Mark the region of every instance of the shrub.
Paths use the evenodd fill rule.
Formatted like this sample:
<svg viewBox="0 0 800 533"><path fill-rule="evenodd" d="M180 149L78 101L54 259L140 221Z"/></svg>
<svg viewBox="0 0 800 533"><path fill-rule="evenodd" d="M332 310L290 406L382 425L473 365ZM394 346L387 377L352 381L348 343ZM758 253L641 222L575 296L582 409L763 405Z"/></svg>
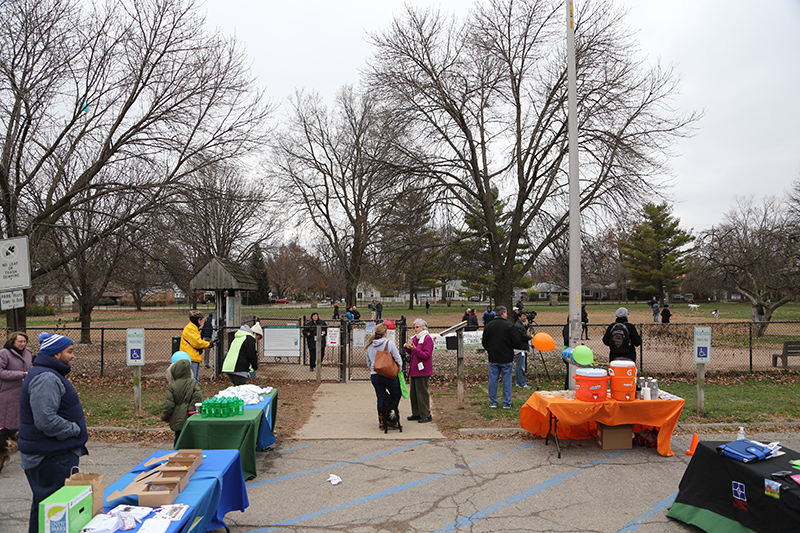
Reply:
<svg viewBox="0 0 800 533"><path fill-rule="evenodd" d="M28 306L26 312L27 316L44 316L55 315L55 310L53 306L40 304L41 303L35 303Z"/></svg>
<svg viewBox="0 0 800 533"><path fill-rule="evenodd" d="M110 298L104 297L99 299L97 305L100 306L109 306L116 305L116 302L112 299Z"/></svg>

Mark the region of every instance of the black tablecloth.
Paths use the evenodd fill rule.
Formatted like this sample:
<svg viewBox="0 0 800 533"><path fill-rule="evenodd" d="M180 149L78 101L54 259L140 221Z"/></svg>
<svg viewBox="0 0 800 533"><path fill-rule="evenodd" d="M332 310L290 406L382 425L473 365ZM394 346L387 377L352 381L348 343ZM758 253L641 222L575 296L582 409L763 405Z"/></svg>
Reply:
<svg viewBox="0 0 800 533"><path fill-rule="evenodd" d="M705 531L730 533L751 531L767 533L800 531L800 485L789 479L783 480L778 499L765 494L765 479L771 479L771 473L787 470L800 474L800 470L792 467L790 460L800 459L800 453L783 447L784 455L752 463L742 463L718 454L715 447L726 442L700 442L683 476L675 502L668 512L668 516L699 527Z"/></svg>

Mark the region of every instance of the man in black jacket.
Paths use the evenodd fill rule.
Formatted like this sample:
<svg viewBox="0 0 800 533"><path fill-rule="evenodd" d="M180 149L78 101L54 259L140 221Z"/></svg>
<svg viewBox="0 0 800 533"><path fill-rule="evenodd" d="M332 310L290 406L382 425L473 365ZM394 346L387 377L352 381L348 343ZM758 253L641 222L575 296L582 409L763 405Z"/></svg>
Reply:
<svg viewBox="0 0 800 533"><path fill-rule="evenodd" d="M515 381L518 387L526 389L532 388L527 385L526 370L527 366L526 361L529 348L529 342L533 337L529 334L527 316L525 313L520 313L517 320L514 324L519 333L519 343L514 347L514 351L516 359L516 374Z"/></svg>
<svg viewBox="0 0 800 533"><path fill-rule="evenodd" d="M482 344L488 353L489 367L489 396L491 408L496 408L498 400L497 393L498 380L502 372L503 388L503 408L511 408L512 377L513 371L514 347L520 345L520 339L519 332L515 326L507 320L507 309L503 306L498 306L495 311L495 318L485 325L482 337Z"/></svg>
<svg viewBox="0 0 800 533"><path fill-rule="evenodd" d="M636 362L636 347L641 346L642 340L640 335L634 325L628 322L628 310L621 306L616 312L616 321L608 326L603 338L603 343L610 347L610 351L609 362L622 358Z"/></svg>

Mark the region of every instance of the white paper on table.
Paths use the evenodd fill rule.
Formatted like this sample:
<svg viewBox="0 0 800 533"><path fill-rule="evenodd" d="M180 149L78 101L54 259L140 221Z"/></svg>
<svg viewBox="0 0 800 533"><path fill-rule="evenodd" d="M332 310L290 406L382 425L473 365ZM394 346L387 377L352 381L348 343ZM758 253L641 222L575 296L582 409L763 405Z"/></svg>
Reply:
<svg viewBox="0 0 800 533"><path fill-rule="evenodd" d="M144 521L140 529L139 528L139 533L166 533L167 530L172 523L170 520L157 517L153 517L148 519Z"/></svg>
<svg viewBox="0 0 800 533"><path fill-rule="evenodd" d="M136 506L121 504L116 507L106 514L131 513L136 519L140 521L151 513L153 509L149 507Z"/></svg>

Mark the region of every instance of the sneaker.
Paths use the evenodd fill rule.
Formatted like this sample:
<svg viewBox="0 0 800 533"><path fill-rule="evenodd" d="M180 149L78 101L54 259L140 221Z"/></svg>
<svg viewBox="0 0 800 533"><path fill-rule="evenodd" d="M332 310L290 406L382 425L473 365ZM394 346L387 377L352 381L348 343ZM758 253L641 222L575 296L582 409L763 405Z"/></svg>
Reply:
<svg viewBox="0 0 800 533"><path fill-rule="evenodd" d="M409 421L420 420L420 416L418 415L410 415L412 416L408 416L407 419Z"/></svg>
<svg viewBox="0 0 800 533"><path fill-rule="evenodd" d="M526 385L521 386L521 388L526 389L531 389L531 386L530 386L526 384Z"/></svg>
<svg viewBox="0 0 800 533"><path fill-rule="evenodd" d="M207 369L210 369L211 368L210 365L207 364L203 366Z"/></svg>
<svg viewBox="0 0 800 533"><path fill-rule="evenodd" d="M496 409L497 407L497 405L491 405L491 403L489 407L492 409Z"/></svg>
<svg viewBox="0 0 800 533"><path fill-rule="evenodd" d="M418 421L418 423L427 423L432 421L432 416L427 416L429 417L421 418Z"/></svg>
<svg viewBox="0 0 800 533"><path fill-rule="evenodd" d="M503 405L502 408L504 409L508 409L512 408L512 405Z"/></svg>

